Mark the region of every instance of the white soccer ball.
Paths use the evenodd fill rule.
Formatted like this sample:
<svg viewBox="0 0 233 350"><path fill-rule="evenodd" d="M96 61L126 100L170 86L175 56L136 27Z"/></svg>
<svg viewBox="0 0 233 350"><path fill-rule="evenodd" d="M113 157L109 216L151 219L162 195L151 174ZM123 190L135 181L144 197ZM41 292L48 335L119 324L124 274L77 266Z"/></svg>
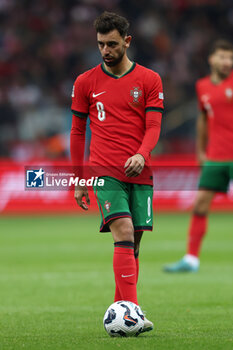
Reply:
<svg viewBox="0 0 233 350"><path fill-rule="evenodd" d="M144 317L142 312L139 306L131 302L127 301L118 301L109 306L104 316L103 321L104 327L108 334L112 337L123 337L138 336L141 332L144 326Z"/></svg>

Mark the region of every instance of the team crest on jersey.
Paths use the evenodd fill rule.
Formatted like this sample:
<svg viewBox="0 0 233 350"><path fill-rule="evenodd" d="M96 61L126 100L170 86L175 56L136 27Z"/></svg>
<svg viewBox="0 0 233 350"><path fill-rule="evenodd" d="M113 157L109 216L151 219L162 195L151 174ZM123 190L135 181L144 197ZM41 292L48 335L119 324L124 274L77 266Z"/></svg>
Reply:
<svg viewBox="0 0 233 350"><path fill-rule="evenodd" d="M138 103L139 101L139 97L142 96L142 92L139 87L134 87L133 90L131 90L130 94L133 98L133 103Z"/></svg>
<svg viewBox="0 0 233 350"><path fill-rule="evenodd" d="M232 100L233 96L233 90L231 88L227 88L225 91L225 94L228 100Z"/></svg>
<svg viewBox="0 0 233 350"><path fill-rule="evenodd" d="M107 200L106 199L104 206L108 213L110 212L111 203Z"/></svg>

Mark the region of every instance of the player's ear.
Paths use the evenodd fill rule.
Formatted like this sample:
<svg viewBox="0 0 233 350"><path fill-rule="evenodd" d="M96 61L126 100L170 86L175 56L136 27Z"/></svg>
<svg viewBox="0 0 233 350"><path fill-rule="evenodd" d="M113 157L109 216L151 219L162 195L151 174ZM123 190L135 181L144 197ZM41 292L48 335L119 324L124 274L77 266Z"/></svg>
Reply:
<svg viewBox="0 0 233 350"><path fill-rule="evenodd" d="M132 38L133 37L129 35L125 37L125 46L127 49L130 45Z"/></svg>

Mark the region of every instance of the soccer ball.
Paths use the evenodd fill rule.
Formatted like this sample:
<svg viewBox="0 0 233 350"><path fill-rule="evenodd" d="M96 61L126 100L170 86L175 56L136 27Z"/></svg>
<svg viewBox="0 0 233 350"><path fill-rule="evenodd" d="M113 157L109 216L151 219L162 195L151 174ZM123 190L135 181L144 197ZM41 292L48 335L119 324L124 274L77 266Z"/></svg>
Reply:
<svg viewBox="0 0 233 350"><path fill-rule="evenodd" d="M123 337L138 336L141 332L144 326L144 317L142 312L139 306L131 302L127 301L118 301L109 306L104 316L103 321L104 327L108 334L112 337Z"/></svg>

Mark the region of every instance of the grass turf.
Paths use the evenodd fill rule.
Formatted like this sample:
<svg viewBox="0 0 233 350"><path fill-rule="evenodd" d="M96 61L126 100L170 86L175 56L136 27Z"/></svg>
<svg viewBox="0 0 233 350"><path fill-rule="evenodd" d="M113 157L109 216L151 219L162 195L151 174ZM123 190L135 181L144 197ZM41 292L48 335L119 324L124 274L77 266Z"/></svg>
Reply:
<svg viewBox="0 0 233 350"><path fill-rule="evenodd" d="M102 320L105 310L112 302L114 287L112 264L113 247L110 234L98 234L99 217L84 215L80 217L69 216L45 217L0 217L0 350L23 349L34 350L113 349L130 348L134 349L181 350L221 349L228 350L233 349L233 313L232 292L233 288L232 269L233 257L232 238L232 214L212 214L210 218L209 233L204 242L200 273L195 274L169 275L161 272L162 264L179 259L184 252L186 235L189 218L188 214L157 214L153 233L146 232L141 245L138 296L142 308L147 311L148 318L155 322L155 330L135 338L110 338L103 329Z"/></svg>

